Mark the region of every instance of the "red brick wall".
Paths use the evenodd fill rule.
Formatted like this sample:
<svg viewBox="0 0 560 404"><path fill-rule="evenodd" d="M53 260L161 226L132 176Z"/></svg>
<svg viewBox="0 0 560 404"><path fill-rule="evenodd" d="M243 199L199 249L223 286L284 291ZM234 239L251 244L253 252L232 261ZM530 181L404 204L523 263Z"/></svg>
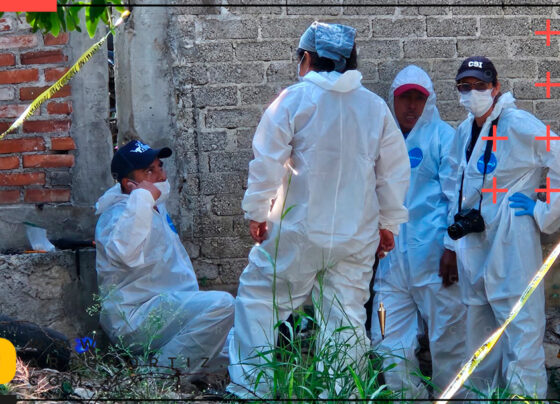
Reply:
<svg viewBox="0 0 560 404"><path fill-rule="evenodd" d="M50 100L46 102L19 129L0 140L0 204L37 203L58 203L69 202L71 197L71 168L74 164L74 155L75 143L69 134L72 110L71 89L69 84L63 88ZM20 22L15 14L9 14L0 19L0 132L6 130L17 117L22 113L32 100L62 76L68 69L71 63L68 59L68 33L61 33L57 38L32 32L22 16Z"/></svg>

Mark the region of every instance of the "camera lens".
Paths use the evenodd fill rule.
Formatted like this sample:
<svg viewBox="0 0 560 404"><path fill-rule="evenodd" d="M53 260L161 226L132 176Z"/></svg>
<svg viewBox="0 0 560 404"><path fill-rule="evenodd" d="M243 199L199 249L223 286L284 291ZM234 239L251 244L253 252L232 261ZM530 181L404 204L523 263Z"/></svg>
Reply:
<svg viewBox="0 0 560 404"><path fill-rule="evenodd" d="M464 234L463 228L459 223L455 223L450 226L449 226L447 230L449 235L451 239L456 240L460 239Z"/></svg>

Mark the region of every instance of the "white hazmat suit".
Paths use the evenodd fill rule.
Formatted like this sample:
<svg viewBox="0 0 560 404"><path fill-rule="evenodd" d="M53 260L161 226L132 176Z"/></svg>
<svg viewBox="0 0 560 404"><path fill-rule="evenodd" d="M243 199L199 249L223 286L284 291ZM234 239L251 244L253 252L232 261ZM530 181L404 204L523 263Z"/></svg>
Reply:
<svg viewBox="0 0 560 404"><path fill-rule="evenodd" d="M150 348L158 351L159 364L172 365L187 374L202 374L226 369L228 356L222 350L233 322L234 299L229 293L218 291L200 291L190 259L179 238L163 203L156 204L150 192L144 189L136 189L129 195L122 193L120 184L116 184L101 197L96 206L100 217L96 227L97 269L98 283L103 299L100 323L114 343L121 337L126 345L134 344L137 350L143 348L153 339Z"/></svg>
<svg viewBox="0 0 560 404"><path fill-rule="evenodd" d="M409 211L409 221L401 226L395 249L379 262L374 285L374 313L382 301L386 309L386 332L383 341L377 319L372 320L372 345L389 355L385 356L384 365L397 364L393 369L385 373L385 379L390 388L397 390L405 389L404 396L408 398L427 398L427 391L418 376L418 361L414 352L418 347L419 322L424 320L428 327L433 374L432 381L437 388L444 389L458 371L465 360L464 340L466 311L461 299L457 283L445 288L439 275L440 259L444 250L444 236L446 232L449 202L446 192L453 176L451 164L447 159L455 131L451 126L441 120L436 105L436 97L430 77L419 67L412 65L400 71L395 78L389 91L389 105L393 108L395 90L404 85L411 84L419 85L430 92L422 114L406 138L411 168L411 178L405 204Z"/></svg>
<svg viewBox="0 0 560 404"><path fill-rule="evenodd" d="M467 353L469 357L506 318L542 262L542 254L539 231L552 234L560 225L560 193L551 194L550 204L537 200L533 215L515 216L516 209L509 207L508 198L518 191L536 200L535 189L540 188L543 171L547 167L552 189L560 186L560 144L551 141L551 151L546 152L546 142L534 138L546 135L546 126L531 114L515 107L513 96L508 92L500 96L490 116L485 121L468 163L465 152L470 141L474 116L470 114L458 128L452 152L459 165L453 213L457 212L462 172L464 176L462 209L478 208L481 188L491 189L495 178L497 188L508 190L496 194L497 200L494 204L492 192L484 192L481 211L486 227L485 232L468 234L455 242L459 268L459 277L463 300L467 307ZM544 360L543 339L545 328L544 291L542 283L529 299L517 317L508 327L493 351L479 366L467 382L484 391L495 386L501 376L501 387L508 385L509 392L546 398L547 382ZM491 154L483 187L483 157L487 142L481 138L492 134L491 122L499 116L496 136L509 138L497 141L497 151Z"/></svg>
<svg viewBox="0 0 560 404"><path fill-rule="evenodd" d="M357 361L363 358L369 344L365 334L366 312L364 306L369 297L368 289L381 227L397 234L399 225L407 220L407 211L403 203L409 180L410 170L403 139L385 102L361 85L361 74L354 69L341 74L337 72L308 72L301 82L285 89L264 113L253 140L254 160L250 162L248 186L243 202L246 218L259 222L267 221L269 230L266 241L251 250L248 265L241 276L236 305L234 337L230 345L230 374L232 382L227 389L240 397L250 397L249 390L264 398L270 393L269 387L261 383L256 392L254 388L256 364L263 363L262 359L253 357L256 352L271 349L276 340L273 322L287 319L293 308L300 306L312 291L315 299L322 301L322 336L326 339L342 324L354 326L356 335L350 330L343 332L352 348L351 357ZM275 256L275 243L279 236L279 250L276 265L276 299L278 318L273 313L273 267L260 248ZM278 234L283 205L293 208L285 216ZM291 183L287 192L291 172Z"/></svg>

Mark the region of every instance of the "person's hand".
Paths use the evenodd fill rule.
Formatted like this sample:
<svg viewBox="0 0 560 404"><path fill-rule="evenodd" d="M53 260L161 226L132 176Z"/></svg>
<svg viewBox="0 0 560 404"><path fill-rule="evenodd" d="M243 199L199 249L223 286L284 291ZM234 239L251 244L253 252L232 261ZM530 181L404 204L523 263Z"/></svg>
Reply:
<svg viewBox="0 0 560 404"><path fill-rule="evenodd" d="M528 215L533 216L535 204L537 203L527 196L518 192L514 194L508 200L512 202L509 206L512 208L520 208L524 210L514 212L516 216Z"/></svg>
<svg viewBox="0 0 560 404"><path fill-rule="evenodd" d="M439 276L442 278L442 283L444 287L448 287L458 281L458 272L456 254L455 252L447 249L445 249L440 260Z"/></svg>
<svg viewBox="0 0 560 404"><path fill-rule="evenodd" d="M250 234L254 241L261 243L267 238L267 226L266 222L258 222L251 220L249 226Z"/></svg>
<svg viewBox="0 0 560 404"><path fill-rule="evenodd" d="M392 250L395 246L393 233L389 230L385 229L380 229L379 234L380 232L380 242L376 254L380 259L384 258L388 252Z"/></svg>
<svg viewBox="0 0 560 404"><path fill-rule="evenodd" d="M161 191L155 187L153 183L145 180L139 183L134 182L136 181L129 180L126 185L130 193L135 190L138 189L144 189L149 191L152 195L154 199L155 200L156 200L160 197L161 193Z"/></svg>

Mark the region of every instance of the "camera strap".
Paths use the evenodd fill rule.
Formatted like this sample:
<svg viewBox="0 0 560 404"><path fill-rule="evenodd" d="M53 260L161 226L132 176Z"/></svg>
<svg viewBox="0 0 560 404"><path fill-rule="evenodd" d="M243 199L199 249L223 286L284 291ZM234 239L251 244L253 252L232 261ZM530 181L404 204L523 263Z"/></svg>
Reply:
<svg viewBox="0 0 560 404"><path fill-rule="evenodd" d="M487 140L484 154L483 158L483 162L484 166L483 172L482 187L484 184L488 164L490 160L492 152L493 140ZM458 212L459 214L462 210L463 187L464 183L464 170L463 170L460 189L459 194ZM496 131L499 118L499 116L494 120L493 120L490 127L493 128L496 124ZM481 191L478 210L480 211L483 197L483 195ZM472 131L471 134L472 137Z"/></svg>

